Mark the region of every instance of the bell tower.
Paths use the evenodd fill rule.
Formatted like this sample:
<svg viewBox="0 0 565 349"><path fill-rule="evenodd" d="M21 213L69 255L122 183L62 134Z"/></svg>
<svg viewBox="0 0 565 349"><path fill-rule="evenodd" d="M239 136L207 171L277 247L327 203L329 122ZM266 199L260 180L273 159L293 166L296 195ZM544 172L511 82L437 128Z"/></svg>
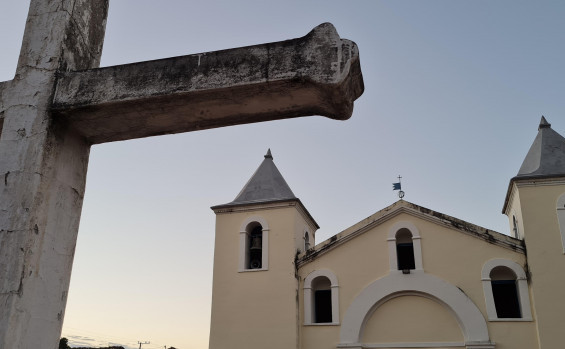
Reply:
<svg viewBox="0 0 565 349"><path fill-rule="evenodd" d="M270 149L258 168L234 200L229 203L212 207L216 215L216 225L210 341L209 349L240 348L270 348L281 349L296 348L298 341L298 297L299 285L294 264L296 255L314 244L315 232L319 227L301 202L294 194L275 165Z"/></svg>
<svg viewBox="0 0 565 349"><path fill-rule="evenodd" d="M563 331L565 327L565 304L564 299L565 277L565 138L551 128L551 124L542 116L536 137L520 168L518 174L510 180L503 211L508 216L512 233L516 237L524 240L527 252L527 264L534 316L537 323L539 348L557 348L563 345L565 338Z"/></svg>

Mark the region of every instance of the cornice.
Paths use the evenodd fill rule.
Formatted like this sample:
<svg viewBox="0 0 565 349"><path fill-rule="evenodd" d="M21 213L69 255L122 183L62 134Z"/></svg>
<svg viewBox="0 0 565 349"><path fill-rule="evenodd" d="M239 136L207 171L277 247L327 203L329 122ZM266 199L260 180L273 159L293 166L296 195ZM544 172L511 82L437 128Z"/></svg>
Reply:
<svg viewBox="0 0 565 349"><path fill-rule="evenodd" d="M510 180L502 211L503 214L508 215L508 206L513 198L515 189L524 187L545 186L561 185L565 185L565 175L561 175L557 176L518 176L514 177Z"/></svg>
<svg viewBox="0 0 565 349"><path fill-rule="evenodd" d="M308 224L311 224L314 230L319 229L319 226L299 199L295 198L296 199L290 199L271 201L242 204L230 205L220 205L211 207L215 214L223 214L247 212L255 211L276 209L290 207L295 207Z"/></svg>

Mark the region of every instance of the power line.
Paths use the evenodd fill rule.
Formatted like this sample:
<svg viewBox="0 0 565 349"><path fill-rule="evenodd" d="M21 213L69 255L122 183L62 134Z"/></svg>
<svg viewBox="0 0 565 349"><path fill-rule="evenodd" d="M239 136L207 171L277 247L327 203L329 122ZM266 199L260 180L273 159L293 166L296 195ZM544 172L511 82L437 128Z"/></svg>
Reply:
<svg viewBox="0 0 565 349"><path fill-rule="evenodd" d="M108 344L108 346L115 345L120 345L128 348L135 349L139 348L139 341L134 340L134 339L121 336L110 335L100 332L82 329L74 327L66 326L63 331L62 336L68 338L70 342L81 342L81 338L87 340L97 343L96 345L101 346ZM160 343L146 341L148 342L142 345L149 344L151 345L141 347L143 349L161 349L165 346L162 342Z"/></svg>

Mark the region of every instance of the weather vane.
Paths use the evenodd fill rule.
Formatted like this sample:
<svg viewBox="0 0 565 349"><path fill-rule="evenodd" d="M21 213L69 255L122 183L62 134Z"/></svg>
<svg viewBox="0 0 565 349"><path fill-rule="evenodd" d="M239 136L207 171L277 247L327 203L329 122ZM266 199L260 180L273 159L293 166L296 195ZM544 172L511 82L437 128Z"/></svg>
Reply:
<svg viewBox="0 0 565 349"><path fill-rule="evenodd" d="M402 178L399 174L398 179L398 183L393 183L393 190L399 190L398 195L401 200L403 198L405 194L404 191L401 190L401 178Z"/></svg>

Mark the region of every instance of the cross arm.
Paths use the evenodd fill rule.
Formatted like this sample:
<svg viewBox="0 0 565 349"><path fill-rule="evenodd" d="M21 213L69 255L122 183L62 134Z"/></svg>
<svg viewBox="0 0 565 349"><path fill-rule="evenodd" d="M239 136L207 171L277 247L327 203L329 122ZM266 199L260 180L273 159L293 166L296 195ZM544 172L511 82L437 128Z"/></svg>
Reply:
<svg viewBox="0 0 565 349"><path fill-rule="evenodd" d="M336 119L348 119L352 113L354 100L362 94L364 87L360 66L358 48L354 42L340 38L332 24L326 23L315 28L304 37L285 41L145 62L72 72L60 72L52 105L53 116L64 118L92 144L255 122L311 115L321 115Z"/></svg>

